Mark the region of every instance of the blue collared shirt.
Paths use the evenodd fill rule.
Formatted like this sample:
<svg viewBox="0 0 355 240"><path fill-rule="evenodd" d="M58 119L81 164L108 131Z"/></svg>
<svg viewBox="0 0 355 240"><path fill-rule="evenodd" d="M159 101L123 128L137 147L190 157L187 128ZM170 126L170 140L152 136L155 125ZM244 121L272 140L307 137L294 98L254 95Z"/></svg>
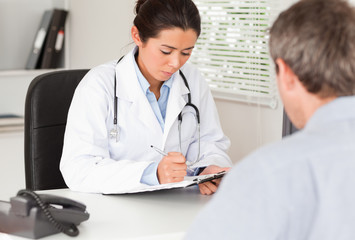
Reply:
<svg viewBox="0 0 355 240"><path fill-rule="evenodd" d="M355 96L341 97L317 109L303 129L285 138L281 141L261 148L234 166L222 182L216 194L212 200L198 215L184 239L288 239L327 240L339 239L346 240L355 239L355 137ZM213 221L216 219L223 219L223 221Z"/></svg>
<svg viewBox="0 0 355 240"><path fill-rule="evenodd" d="M171 86L173 81L174 75L169 79L165 81L161 87L160 92L160 96L158 100L157 101L156 97L153 92L151 92L149 88L150 86L149 82L146 79L141 72L136 62L137 61L134 61L134 65L138 80L143 92L144 92L161 127L162 131L164 131L165 122L166 110Z"/></svg>
<svg viewBox="0 0 355 240"><path fill-rule="evenodd" d="M150 86L149 82L146 79L141 72L135 60L133 60L136 73L139 83L148 100L157 119L161 127L162 131L164 131L166 112L167 104L171 87L174 79L175 74L173 74L171 78L165 81L160 90L160 96L158 100L156 98L153 92L151 92L149 88ZM141 183L152 185L158 185L159 183L156 173L157 173L157 169L159 162L154 162L145 169L141 178ZM197 175L205 168L197 168L187 175Z"/></svg>
<svg viewBox="0 0 355 240"><path fill-rule="evenodd" d="M136 73L139 83L148 100L155 115L161 127L162 131L164 131L166 112L167 104L169 96L171 86L173 81L174 75L169 79L165 81L160 90L160 96L157 101L155 94L149 90L150 84L146 79L141 72L135 60L133 60ZM158 185L159 183L156 173L157 173L157 169L159 162L154 162L147 167L143 173L141 180L141 183L152 185Z"/></svg>

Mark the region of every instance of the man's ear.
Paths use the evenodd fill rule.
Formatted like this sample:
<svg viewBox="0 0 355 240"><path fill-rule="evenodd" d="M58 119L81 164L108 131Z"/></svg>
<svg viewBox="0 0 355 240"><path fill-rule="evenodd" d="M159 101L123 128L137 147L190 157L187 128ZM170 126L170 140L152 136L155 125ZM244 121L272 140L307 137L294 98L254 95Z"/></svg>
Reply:
<svg viewBox="0 0 355 240"><path fill-rule="evenodd" d="M280 58L277 58L275 62L277 65L278 71L277 75L278 75L279 86L286 90L291 90L295 88L298 82L298 78L284 60Z"/></svg>
<svg viewBox="0 0 355 240"><path fill-rule="evenodd" d="M132 38L136 45L140 47L143 44L140 38L139 32L136 26L132 26L131 30L131 34Z"/></svg>

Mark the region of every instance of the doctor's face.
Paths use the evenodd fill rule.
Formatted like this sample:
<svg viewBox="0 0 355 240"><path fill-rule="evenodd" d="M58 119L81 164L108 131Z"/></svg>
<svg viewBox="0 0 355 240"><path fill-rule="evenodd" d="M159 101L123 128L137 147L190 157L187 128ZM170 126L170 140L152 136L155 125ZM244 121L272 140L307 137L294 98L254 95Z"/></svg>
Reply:
<svg viewBox="0 0 355 240"><path fill-rule="evenodd" d="M162 30L156 38L149 38L145 43L141 42L138 35L138 30L136 36L134 36L134 26L132 29L132 36L139 49L137 60L138 65L142 73L151 85L158 82L162 84L162 82L168 80L171 76L174 73L184 65L189 58L191 54L197 39L197 35L195 31L191 29L185 31L180 28L175 28Z"/></svg>

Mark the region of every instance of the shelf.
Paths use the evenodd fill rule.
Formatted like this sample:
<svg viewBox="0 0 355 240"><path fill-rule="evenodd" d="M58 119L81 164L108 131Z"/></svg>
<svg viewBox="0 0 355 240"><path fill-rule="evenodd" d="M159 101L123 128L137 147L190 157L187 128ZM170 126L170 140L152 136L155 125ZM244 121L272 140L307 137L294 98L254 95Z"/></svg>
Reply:
<svg viewBox="0 0 355 240"><path fill-rule="evenodd" d="M0 133L8 132L23 131L24 129L24 120L23 116L14 115L10 114L3 114L5 115L0 114Z"/></svg>
<svg viewBox="0 0 355 240"><path fill-rule="evenodd" d="M49 72L63 70L65 70L65 68L58 68L56 69L43 69L27 70L23 69L15 70L6 70L0 71L0 80L5 77L35 77L35 76Z"/></svg>

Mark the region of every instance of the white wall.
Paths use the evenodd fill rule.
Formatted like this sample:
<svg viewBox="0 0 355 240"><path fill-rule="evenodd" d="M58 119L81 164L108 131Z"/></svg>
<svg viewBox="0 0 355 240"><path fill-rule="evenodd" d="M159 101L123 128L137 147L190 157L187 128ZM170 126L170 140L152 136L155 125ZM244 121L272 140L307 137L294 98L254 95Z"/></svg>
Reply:
<svg viewBox="0 0 355 240"><path fill-rule="evenodd" d="M130 30L134 17L134 0L108 0L96 1L77 0L69 2L70 16L69 24L70 50L70 68L89 68L113 59L117 59L128 51L134 45L128 45L132 42L130 36ZM253 150L266 143L272 142L281 139L282 119L282 108L280 103L276 110L268 108L231 101L216 99L216 104L220 115L221 123L226 135L231 139L232 145L230 151L230 155L233 161L236 162Z"/></svg>
<svg viewBox="0 0 355 240"><path fill-rule="evenodd" d="M9 198L16 195L17 191L25 188L25 184L24 151L23 153L24 145L24 132L0 132L0 151L1 155L0 164L0 200L9 201Z"/></svg>
<svg viewBox="0 0 355 240"><path fill-rule="evenodd" d="M98 1L76 0L69 1L69 31L70 45L69 64L70 68L89 68L106 62L118 58L128 52L133 45L131 44L130 30L134 17L134 13L133 9L135 4L135 0L102 0Z"/></svg>
<svg viewBox="0 0 355 240"><path fill-rule="evenodd" d="M215 99L224 133L231 139L231 147L229 153L234 163L240 160L250 152L264 145L281 139L282 131L282 104L278 105L277 109L273 109L266 107L244 104L246 103L240 103L233 101L219 99Z"/></svg>

